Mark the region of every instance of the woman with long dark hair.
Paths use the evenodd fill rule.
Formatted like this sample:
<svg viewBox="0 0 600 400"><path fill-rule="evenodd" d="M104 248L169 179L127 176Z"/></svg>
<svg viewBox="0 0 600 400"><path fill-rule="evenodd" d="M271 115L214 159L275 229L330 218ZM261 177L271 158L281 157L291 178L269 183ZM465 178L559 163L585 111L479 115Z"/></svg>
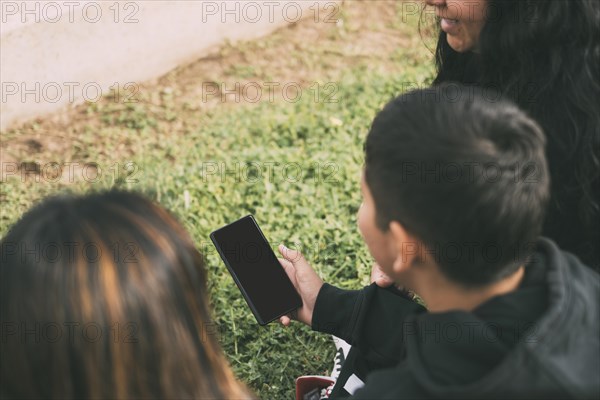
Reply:
<svg viewBox="0 0 600 400"><path fill-rule="evenodd" d="M215 335L218 331L211 321L203 260L186 231L168 212L142 197L131 193L114 191L82 197L64 196L47 199L24 215L1 241L0 292L0 316L2 327L2 354L0 361L0 398L37 398L204 399L208 398L247 399L252 397L244 386L235 380Z"/></svg>
<svg viewBox="0 0 600 400"><path fill-rule="evenodd" d="M583 262L597 270L600 270L600 3L596 0L426 0L427 4L434 7L440 29L436 52L437 75L434 84L451 81L493 88L505 94L531 115L543 128L547 137L547 156L552 180L551 199L542 234L556 241L561 248L579 256Z"/></svg>

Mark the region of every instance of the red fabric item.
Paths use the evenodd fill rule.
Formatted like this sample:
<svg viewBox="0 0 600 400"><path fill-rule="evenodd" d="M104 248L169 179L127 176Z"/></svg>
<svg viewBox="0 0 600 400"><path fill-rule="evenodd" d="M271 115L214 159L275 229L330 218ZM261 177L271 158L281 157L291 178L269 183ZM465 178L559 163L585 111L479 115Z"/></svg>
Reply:
<svg viewBox="0 0 600 400"><path fill-rule="evenodd" d="M296 400L303 400L303 396L315 388L321 389L326 388L332 384L336 381L334 379L328 376L320 376L311 375L307 376L301 376L296 379Z"/></svg>

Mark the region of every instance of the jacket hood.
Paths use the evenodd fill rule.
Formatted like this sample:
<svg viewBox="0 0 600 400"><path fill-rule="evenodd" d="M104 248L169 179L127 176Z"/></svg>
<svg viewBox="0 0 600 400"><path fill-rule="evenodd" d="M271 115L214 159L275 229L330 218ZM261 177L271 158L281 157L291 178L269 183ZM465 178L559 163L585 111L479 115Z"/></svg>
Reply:
<svg viewBox="0 0 600 400"><path fill-rule="evenodd" d="M538 319L515 337L515 343L510 343L511 337L493 340L495 331L493 327L486 333L457 336L454 329L462 327L446 327L446 342L442 344L433 340L425 341L422 335L407 335L407 360L419 383L434 397L449 398L466 398L476 396L480 398L600 398L600 279L598 274L583 264L572 254L560 251L552 241L543 238L538 241L537 251L545 272L543 276L547 292L546 309ZM442 351L460 352L459 359L466 356L476 361L469 367L477 369L480 362L482 373L477 380L465 384L445 383L439 378L451 372L451 367L446 366L443 374L438 373L440 366L431 364L432 357L427 357L423 354ZM478 345L485 345L486 350L478 357ZM511 348L507 356L502 347L507 345ZM453 346L447 346L452 337L457 338ZM456 359L456 357L434 357L434 359ZM494 360L494 354L502 355L500 360ZM465 319L465 327L474 324ZM495 365L491 370L484 365Z"/></svg>

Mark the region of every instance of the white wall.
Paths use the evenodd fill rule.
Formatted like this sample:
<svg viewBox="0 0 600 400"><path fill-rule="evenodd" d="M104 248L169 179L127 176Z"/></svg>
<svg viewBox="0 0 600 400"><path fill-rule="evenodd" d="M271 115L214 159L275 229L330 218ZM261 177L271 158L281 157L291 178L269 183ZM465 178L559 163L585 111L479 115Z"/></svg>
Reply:
<svg viewBox="0 0 600 400"><path fill-rule="evenodd" d="M1 0L0 5L0 130L19 122L48 114L72 104L77 104L87 100L94 101L101 93L107 93L112 85L126 95L132 91L124 87L129 82L137 83L162 75L177 66L205 55L207 50L228 40L234 41L256 38L301 18L315 18L315 4L331 6L334 1L300 0L259 1L241 0L210 1L206 0L171 1L99 1L13 1Z"/></svg>

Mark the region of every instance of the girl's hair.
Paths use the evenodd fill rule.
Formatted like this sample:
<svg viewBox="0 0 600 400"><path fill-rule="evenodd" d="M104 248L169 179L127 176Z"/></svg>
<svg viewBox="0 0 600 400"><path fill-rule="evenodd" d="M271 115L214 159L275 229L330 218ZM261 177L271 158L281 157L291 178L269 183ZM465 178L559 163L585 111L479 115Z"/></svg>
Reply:
<svg viewBox="0 0 600 400"><path fill-rule="evenodd" d="M249 392L235 380L216 338L217 327L211 322L203 260L186 231L168 212L139 195L117 191L80 197L62 196L48 199L25 214L1 241L0 294L0 317L3 329L0 379L2 383L1 398L250 398Z"/></svg>
<svg viewBox="0 0 600 400"><path fill-rule="evenodd" d="M560 226L556 216L571 204L578 209L573 214L580 222L574 226L585 226L589 235L597 235L597 225L600 220L600 42L600 3L596 0L488 0L487 21L480 35L478 53L458 53L449 46L444 32L440 32L436 52L437 75L434 84L453 81L498 89L513 100L539 122L548 137L547 153L552 179L552 201L548 218L555 218L553 225Z"/></svg>

